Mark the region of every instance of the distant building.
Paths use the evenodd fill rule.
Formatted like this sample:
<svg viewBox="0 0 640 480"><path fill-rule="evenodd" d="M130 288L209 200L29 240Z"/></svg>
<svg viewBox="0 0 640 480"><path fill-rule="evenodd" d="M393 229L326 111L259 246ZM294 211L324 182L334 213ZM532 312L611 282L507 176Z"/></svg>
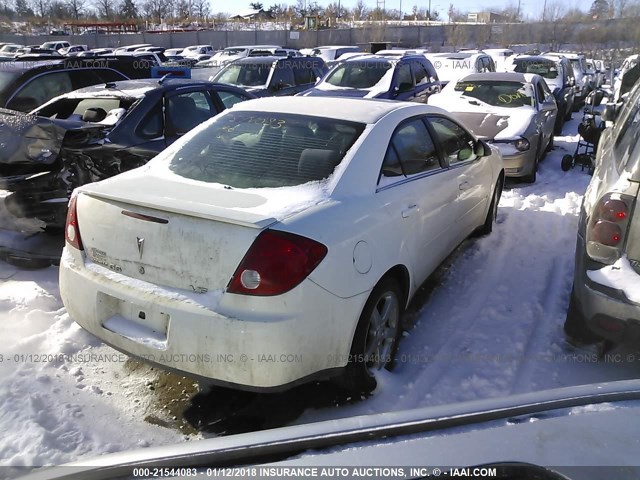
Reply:
<svg viewBox="0 0 640 480"><path fill-rule="evenodd" d="M467 21L470 22L487 24L494 23L507 23L513 20L508 16L492 12L480 12L478 13L469 13L468 16Z"/></svg>

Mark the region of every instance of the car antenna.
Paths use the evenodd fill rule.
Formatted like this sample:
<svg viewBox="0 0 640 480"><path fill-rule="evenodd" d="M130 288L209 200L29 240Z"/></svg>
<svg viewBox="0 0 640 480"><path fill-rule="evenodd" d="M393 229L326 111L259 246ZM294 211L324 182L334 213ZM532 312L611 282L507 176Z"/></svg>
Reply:
<svg viewBox="0 0 640 480"><path fill-rule="evenodd" d="M105 84L105 89L113 89L117 87L116 83L114 82L108 82L106 83Z"/></svg>
<svg viewBox="0 0 640 480"><path fill-rule="evenodd" d="M159 79L158 84L161 85L165 82L164 81L169 77L172 76L172 73L168 73Z"/></svg>

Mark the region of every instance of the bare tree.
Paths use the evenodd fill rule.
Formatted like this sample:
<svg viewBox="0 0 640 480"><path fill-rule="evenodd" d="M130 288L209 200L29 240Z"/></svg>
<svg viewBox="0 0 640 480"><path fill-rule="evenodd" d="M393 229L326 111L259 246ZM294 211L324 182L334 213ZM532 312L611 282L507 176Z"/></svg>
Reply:
<svg viewBox="0 0 640 480"><path fill-rule="evenodd" d="M118 5L117 5L111 0L95 0L93 4L96 10L97 15L102 18L111 20L114 19L116 13L118 9Z"/></svg>
<svg viewBox="0 0 640 480"><path fill-rule="evenodd" d="M210 15L210 5L208 0L193 0L192 3L192 12L198 19L202 20L206 18Z"/></svg>
<svg viewBox="0 0 640 480"><path fill-rule="evenodd" d="M171 11L171 5L170 0L146 0L142 6L143 13L145 17L149 20L153 22L162 23L162 21L170 15Z"/></svg>
<svg viewBox="0 0 640 480"><path fill-rule="evenodd" d="M77 21L83 15L85 8L85 4L84 0L66 0L65 3L73 19Z"/></svg>
<svg viewBox="0 0 640 480"><path fill-rule="evenodd" d="M353 7L352 12L353 19L358 21L366 19L369 11L364 1L365 0L358 0L355 6Z"/></svg>
<svg viewBox="0 0 640 480"><path fill-rule="evenodd" d="M48 16L50 8L50 0L33 0L31 5L34 12L38 17L44 18Z"/></svg>

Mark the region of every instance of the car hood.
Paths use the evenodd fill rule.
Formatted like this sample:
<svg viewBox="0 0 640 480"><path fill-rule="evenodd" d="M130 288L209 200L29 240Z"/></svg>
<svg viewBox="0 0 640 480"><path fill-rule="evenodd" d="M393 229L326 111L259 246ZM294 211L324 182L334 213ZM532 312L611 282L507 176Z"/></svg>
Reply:
<svg viewBox="0 0 640 480"><path fill-rule="evenodd" d="M341 89L337 88L328 90L319 89L317 88L313 88L306 91L301 95L306 96L320 96L339 97L343 97L362 98L370 94L372 92L368 90L350 89Z"/></svg>
<svg viewBox="0 0 640 480"><path fill-rule="evenodd" d="M70 138L69 133L71 131L88 133L102 130L106 127L79 121L52 119L5 109L0 109L0 166L33 164L50 165L56 161L65 140Z"/></svg>
<svg viewBox="0 0 640 480"><path fill-rule="evenodd" d="M452 95L438 94L430 97L429 104L441 107L455 114L458 119L479 137L490 140L499 140L512 139L521 135L526 131L532 120L534 113L533 107L504 108L496 107L477 101Z"/></svg>

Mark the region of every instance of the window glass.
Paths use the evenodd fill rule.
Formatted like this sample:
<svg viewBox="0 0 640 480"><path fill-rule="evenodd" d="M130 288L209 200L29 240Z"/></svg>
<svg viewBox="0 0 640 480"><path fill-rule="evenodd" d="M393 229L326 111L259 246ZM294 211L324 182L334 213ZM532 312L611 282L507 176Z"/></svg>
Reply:
<svg viewBox="0 0 640 480"><path fill-rule="evenodd" d="M218 183L237 188L261 188L299 185L324 179L331 175L349 149L364 130L364 124L304 115L243 111L232 111L227 114L219 116L177 149L168 149L158 157L158 162L165 162L173 173L183 177L209 183Z"/></svg>
<svg viewBox="0 0 640 480"><path fill-rule="evenodd" d="M281 87L294 86L294 79L292 70L289 68L276 68L271 79L270 86L276 87L283 86Z"/></svg>
<svg viewBox="0 0 640 480"><path fill-rule="evenodd" d="M285 62L284 61L283 66L288 64L292 65L295 83L295 85L306 85L315 82L315 78L312 71L310 63L297 60L289 60Z"/></svg>
<svg viewBox="0 0 640 480"><path fill-rule="evenodd" d="M415 78L415 84L417 85L426 84L430 82L429 75L427 71L423 65L419 62L413 62L413 66Z"/></svg>
<svg viewBox="0 0 640 480"><path fill-rule="evenodd" d="M441 168L440 165L437 150L425 125L421 119L417 119L404 124L399 127L394 133L390 143L394 153L388 151L385 160L386 165L383 168L383 175L387 176L394 176L393 173L398 174L413 175ZM398 165L394 165L395 159L393 153L397 154L397 160L401 166L401 170L398 172ZM385 167L389 169L390 175L384 172Z"/></svg>
<svg viewBox="0 0 640 480"><path fill-rule="evenodd" d="M474 152L475 142L472 136L458 124L450 120L443 117L430 117L429 121L435 131L437 140L442 149L444 154L448 159L449 164L453 165L461 162L474 160L476 157Z"/></svg>
<svg viewBox="0 0 640 480"><path fill-rule="evenodd" d="M209 100L208 95L205 91L197 91L183 93L167 97L165 105L166 124L169 132L176 135L182 135L201 123L212 117L217 113Z"/></svg>
<svg viewBox="0 0 640 480"><path fill-rule="evenodd" d="M136 132L141 136L150 139L161 137L163 134L162 107L161 103L159 101L143 118L139 124Z"/></svg>
<svg viewBox="0 0 640 480"><path fill-rule="evenodd" d="M26 84L12 99L8 104L7 108L25 112L30 111L45 103L55 97L73 90L73 87L69 72L64 71L60 72L54 72L36 77Z"/></svg>
<svg viewBox="0 0 640 480"><path fill-rule="evenodd" d="M364 62L354 61L349 61L335 67L330 75L327 77L326 82L331 85L345 87L360 89L371 88L380 82L387 72L392 66L391 62L383 61Z"/></svg>
<svg viewBox="0 0 640 480"><path fill-rule="evenodd" d="M410 89L414 86L410 66L407 62L399 66L397 80L397 84L402 92Z"/></svg>
<svg viewBox="0 0 640 480"><path fill-rule="evenodd" d="M621 171L627 163L638 142L640 135L640 103L636 101L631 103L632 107L628 111L626 118L620 120L620 126L616 138L614 146L615 152L614 159L616 157L618 170Z"/></svg>
<svg viewBox="0 0 640 480"><path fill-rule="evenodd" d="M216 92L225 108L230 108L235 104L248 99L249 98L236 92L220 90Z"/></svg>
<svg viewBox="0 0 640 480"><path fill-rule="evenodd" d="M213 77L212 81L217 82L241 86L250 87L265 86L267 82L271 69L271 64L261 63L257 64L232 64L227 66Z"/></svg>

